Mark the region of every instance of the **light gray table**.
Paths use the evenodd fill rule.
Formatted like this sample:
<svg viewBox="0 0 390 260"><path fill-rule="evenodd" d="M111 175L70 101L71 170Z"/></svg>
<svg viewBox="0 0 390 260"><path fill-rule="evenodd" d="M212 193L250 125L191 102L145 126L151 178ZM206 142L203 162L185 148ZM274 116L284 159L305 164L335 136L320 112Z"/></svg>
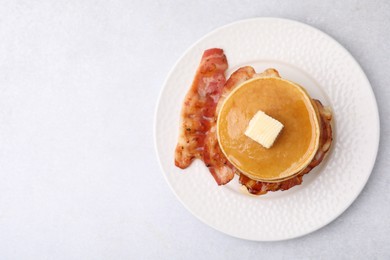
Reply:
<svg viewBox="0 0 390 260"><path fill-rule="evenodd" d="M386 1L168 1L45 1L0 1L0 259L261 259L390 259L390 243L390 169L389 110L390 94L390 3ZM271 16L289 18L317 27L333 37L348 49L361 65L369 78L378 102L381 120L381 142L375 167L367 185L353 205L340 217L326 227L299 239L269 243L250 242L233 238L216 231L198 221L177 200L167 185L157 164L152 135L154 109L163 81L174 63L187 48L203 35L220 26L242 19L262 16Z"/></svg>

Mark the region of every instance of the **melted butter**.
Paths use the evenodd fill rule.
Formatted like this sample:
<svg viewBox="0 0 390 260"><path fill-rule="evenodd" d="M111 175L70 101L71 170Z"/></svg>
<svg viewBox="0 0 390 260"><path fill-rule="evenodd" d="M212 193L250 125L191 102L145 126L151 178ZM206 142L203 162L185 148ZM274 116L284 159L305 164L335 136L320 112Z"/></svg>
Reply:
<svg viewBox="0 0 390 260"><path fill-rule="evenodd" d="M230 95L225 101L220 112L218 122L218 132L221 148L229 160L239 169L250 177L259 180L275 180L288 177L302 169L313 156L318 139L316 124L317 119L310 100L300 88L284 80L276 78L262 78L245 83ZM265 148L245 135L245 130L253 116L260 110L279 121L285 126L270 149Z"/></svg>

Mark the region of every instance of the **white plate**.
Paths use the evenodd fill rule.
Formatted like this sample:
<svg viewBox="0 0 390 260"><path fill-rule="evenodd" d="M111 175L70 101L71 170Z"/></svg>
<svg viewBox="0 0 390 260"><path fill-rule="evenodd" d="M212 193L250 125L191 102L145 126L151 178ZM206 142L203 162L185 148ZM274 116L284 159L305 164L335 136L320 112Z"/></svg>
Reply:
<svg viewBox="0 0 390 260"><path fill-rule="evenodd" d="M196 43L181 57L168 76L160 96L155 117L155 142L158 156L165 178L178 198L191 213L210 226L229 235L245 239L261 241L283 240L305 235L326 225L347 209L360 193L367 181L374 164L379 144L379 116L375 98L370 85L363 71L351 55L339 44L327 35L312 27L295 21L273 18L259 18L236 22L215 30ZM227 186L218 186L202 162L196 161L184 171L174 166L174 150L177 142L180 110L185 95L191 85L196 70L204 50L213 47L223 48L229 63L228 75L240 66L251 65L258 71L271 67L276 68L283 77L305 86L313 98L317 98L332 108L334 117L334 142L329 155L320 166L304 177L303 184L286 191L280 191L261 196L251 196L241 190L236 176Z"/></svg>

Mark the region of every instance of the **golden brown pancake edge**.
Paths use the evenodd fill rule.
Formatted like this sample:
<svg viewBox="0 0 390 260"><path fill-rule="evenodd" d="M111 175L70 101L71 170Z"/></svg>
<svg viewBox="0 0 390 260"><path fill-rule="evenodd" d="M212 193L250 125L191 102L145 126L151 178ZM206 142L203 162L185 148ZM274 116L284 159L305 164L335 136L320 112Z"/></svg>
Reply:
<svg viewBox="0 0 390 260"><path fill-rule="evenodd" d="M312 100L304 88L293 82L282 78L270 77L262 77L258 78L253 78L242 83L233 90L222 103L221 108L218 114L217 127L217 137L222 151L226 157L236 168L249 177L257 181L270 182L280 182L292 178L300 173L312 160L318 148L320 134L318 112L313 105ZM267 82L276 84L274 86L282 86L295 93L296 92L295 96L300 96L304 104L308 114L308 118L310 119L310 128L313 133L310 140L310 144L305 153L309 152L309 155L297 165L292 167L283 172L274 172L273 174L266 176L262 175L261 170L254 174L253 169L251 171L239 162L232 158L231 153L226 147L226 140L220 136L223 128L222 124L223 118L226 114L225 110L230 108L225 106L235 98L236 93L252 83L259 84L263 84ZM286 153L294 153L293 148L289 148L289 152L286 149ZM258 155L260 156L266 154L266 149ZM286 101L280 99L279 102L281 104ZM295 131L295 136L297 135L296 128ZM278 140L276 142L280 142L284 140ZM289 164L288 160L285 164ZM294 164L294 160L290 163ZM284 147L278 147L281 149Z"/></svg>

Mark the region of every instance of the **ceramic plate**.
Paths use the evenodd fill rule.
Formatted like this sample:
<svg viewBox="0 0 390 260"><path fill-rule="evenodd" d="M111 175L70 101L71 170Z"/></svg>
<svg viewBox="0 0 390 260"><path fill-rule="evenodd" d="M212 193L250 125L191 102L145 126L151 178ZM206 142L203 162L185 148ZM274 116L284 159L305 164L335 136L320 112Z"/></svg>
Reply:
<svg viewBox="0 0 390 260"><path fill-rule="evenodd" d="M379 142L379 116L374 94L364 73L352 56L336 41L317 29L295 21L273 18L258 18L236 22L215 30L194 44L179 60L169 74L161 92L155 115L155 143L158 157L164 176L177 197L190 212L206 224L229 235L249 240L266 241L284 240L301 236L321 228L333 220L348 208L362 190L369 177L375 161ZM304 86L313 98L319 99L326 105L332 108L334 118L333 122L334 140L329 155L320 166L304 177L303 184L286 191L279 191L260 196L251 196L239 185L237 175L228 185L218 186L202 162L197 159L189 168L182 170L174 166L174 151L177 141L181 107L185 95L191 85L196 70L204 50L216 47L224 49L229 65L228 76L239 67L247 65L253 66L258 72L270 67L276 68L283 77Z"/></svg>

